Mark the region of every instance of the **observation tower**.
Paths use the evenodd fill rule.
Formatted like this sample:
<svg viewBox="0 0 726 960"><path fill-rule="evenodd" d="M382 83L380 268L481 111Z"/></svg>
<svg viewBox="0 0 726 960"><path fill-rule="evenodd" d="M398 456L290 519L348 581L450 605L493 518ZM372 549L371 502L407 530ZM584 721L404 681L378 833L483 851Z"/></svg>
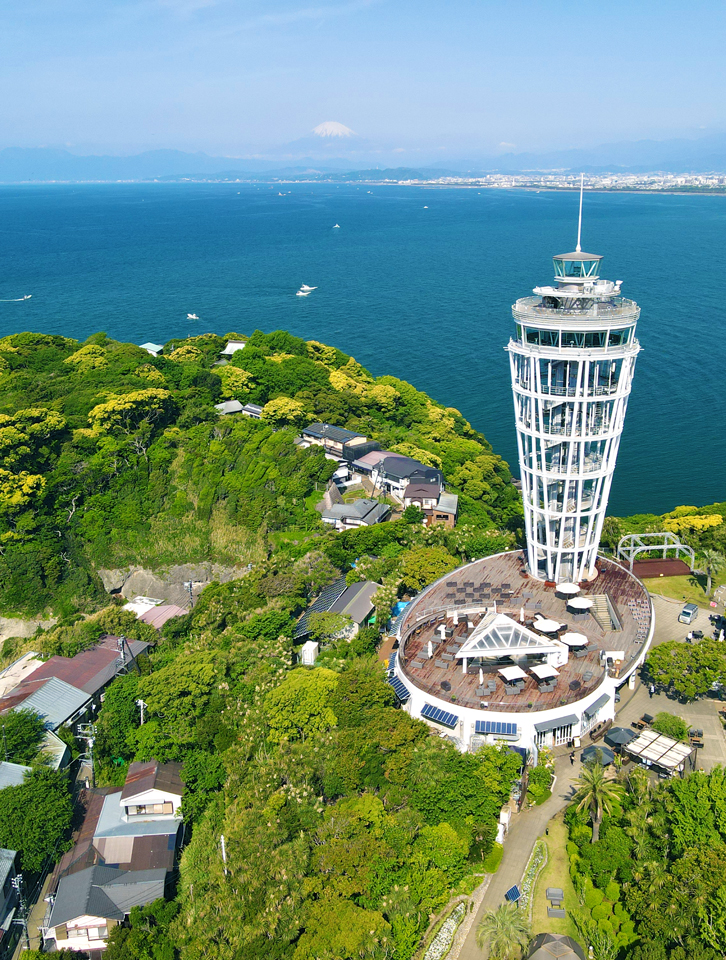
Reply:
<svg viewBox="0 0 726 960"><path fill-rule="evenodd" d="M576 251L554 256L554 285L533 288L534 296L517 300L512 309L517 331L506 348L509 352L530 575L538 579L555 583L588 581L596 576L595 563L639 347L634 333L640 310L634 301L621 297L621 282L600 279L601 256L581 252L582 186Z"/></svg>

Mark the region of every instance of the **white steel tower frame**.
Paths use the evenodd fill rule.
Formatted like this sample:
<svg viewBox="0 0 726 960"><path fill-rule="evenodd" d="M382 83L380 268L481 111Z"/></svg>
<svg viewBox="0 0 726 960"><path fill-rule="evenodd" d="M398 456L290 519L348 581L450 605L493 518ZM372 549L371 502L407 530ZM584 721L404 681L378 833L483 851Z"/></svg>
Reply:
<svg viewBox="0 0 726 960"><path fill-rule="evenodd" d="M508 344L522 486L529 571L535 578L553 582L590 580L596 575L595 563L639 346L634 334L640 310L637 304L620 296L620 284L599 279L600 256L581 252L578 238L577 251L554 257L556 286L535 288L534 296L518 300L512 308L517 333Z"/></svg>

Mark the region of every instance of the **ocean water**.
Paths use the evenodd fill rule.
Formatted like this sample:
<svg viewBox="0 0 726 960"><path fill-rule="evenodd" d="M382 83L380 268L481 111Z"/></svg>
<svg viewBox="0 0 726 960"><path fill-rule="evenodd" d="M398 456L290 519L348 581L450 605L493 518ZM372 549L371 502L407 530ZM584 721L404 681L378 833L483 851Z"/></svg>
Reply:
<svg viewBox="0 0 726 960"><path fill-rule="evenodd" d="M287 329L299 336L335 344L378 375L388 373L408 380L443 403L459 408L517 471L508 359L504 349L512 329L511 303L552 278L551 256L574 248L578 198L567 193L426 188L401 186L122 184L0 187L0 300L32 294L30 301L0 304L0 336L27 329L84 339L95 331L138 343L208 332ZM637 332L642 345L610 502L610 513L661 512L683 503L700 505L726 499L726 387L723 370L726 333L726 197L592 194L585 197L583 248L604 255L603 276L624 281L624 294L637 300L643 310ZM307 299L294 296L301 282L319 287Z"/></svg>

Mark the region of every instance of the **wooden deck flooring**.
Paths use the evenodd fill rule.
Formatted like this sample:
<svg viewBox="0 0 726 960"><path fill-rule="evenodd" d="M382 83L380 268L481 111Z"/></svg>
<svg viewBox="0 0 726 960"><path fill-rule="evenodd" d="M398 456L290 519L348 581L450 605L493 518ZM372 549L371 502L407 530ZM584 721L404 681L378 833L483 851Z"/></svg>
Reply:
<svg viewBox="0 0 726 960"><path fill-rule="evenodd" d="M605 677L605 667L600 660L600 651L624 651L624 660L615 667L616 676L626 672L642 650L643 637L647 637L652 617L650 601L644 587L621 567L609 561L599 561L599 576L591 583L583 586L579 596L608 596L622 629L605 631L592 616L574 622L565 600L556 596L555 588L525 576L519 553L510 553L480 560L459 569L425 591L410 605L401 626L398 662L406 677L418 687L441 699L467 707L516 712L546 710L580 700L596 689ZM470 673L463 674L461 661L456 659L454 645L468 637L467 617L461 614L458 626L453 625L453 610L469 610L468 621L478 624L486 607L492 608L496 598L498 611L518 620L523 605L527 624L536 614L568 624L569 630L585 634L589 640L587 656L576 658L571 651L567 664L561 667L554 690L543 692L530 674L520 692L508 696L497 665L482 663L485 688L489 680L496 680L496 689L478 697L479 664L470 664ZM443 622L454 634L442 642L438 628ZM511 595L502 599L496 588L510 584ZM436 665L443 653L454 658L444 666ZM439 641L432 658L428 659L428 643Z"/></svg>

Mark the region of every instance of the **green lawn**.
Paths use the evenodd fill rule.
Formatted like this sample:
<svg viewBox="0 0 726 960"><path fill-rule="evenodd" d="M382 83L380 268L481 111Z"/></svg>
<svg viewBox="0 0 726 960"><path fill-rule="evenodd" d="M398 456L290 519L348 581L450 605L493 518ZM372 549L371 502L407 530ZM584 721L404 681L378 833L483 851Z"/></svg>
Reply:
<svg viewBox="0 0 726 960"><path fill-rule="evenodd" d="M543 838L547 846L548 856L547 863L540 873L534 889L532 904L532 933L549 932L563 934L578 939L579 935L570 917L570 912L579 909L579 903L569 873L569 861L566 850L567 829L560 814L548 823L548 834ZM545 895L547 887L558 887L564 891L564 905L567 915L564 919L547 917L548 902Z"/></svg>
<svg viewBox="0 0 726 960"><path fill-rule="evenodd" d="M702 575L687 575L676 577L648 578L643 583L651 593L686 602L693 602L704 608L708 606L710 599L706 593L706 577ZM712 592L720 584L726 582L726 571L720 571L718 575L714 576L712 582Z"/></svg>

